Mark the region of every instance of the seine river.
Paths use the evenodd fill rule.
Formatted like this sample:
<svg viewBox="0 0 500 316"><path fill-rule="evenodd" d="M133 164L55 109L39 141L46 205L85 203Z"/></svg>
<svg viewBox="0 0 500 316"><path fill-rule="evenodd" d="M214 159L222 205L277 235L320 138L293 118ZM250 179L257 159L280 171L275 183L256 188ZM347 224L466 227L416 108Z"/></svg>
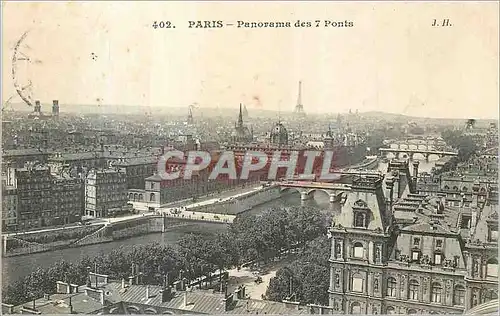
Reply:
<svg viewBox="0 0 500 316"><path fill-rule="evenodd" d="M161 233L145 235L108 243L99 244L86 246L78 248L70 248L62 250L14 257L2 258L2 276L3 284L7 284L25 276L39 266L47 268L57 261L62 260L72 262L76 262L82 257L86 255L91 256L103 252L107 252L118 247L123 246L127 247L139 244L146 244L156 242L164 244L174 244L184 235L188 233L195 233L201 231L215 231L227 229L224 225L209 223L195 223L188 226L175 228L162 234ZM293 193L280 199L269 202L258 206L252 209L249 213L258 214L269 208L274 208L286 206L296 206L301 204L299 193ZM314 194L314 199L307 201L308 205L314 206L324 210L329 209L329 200L327 196L321 193ZM433 161L426 164L425 160L420 162L419 170L429 172L434 165ZM378 169L384 172L387 170L387 164L380 163Z"/></svg>

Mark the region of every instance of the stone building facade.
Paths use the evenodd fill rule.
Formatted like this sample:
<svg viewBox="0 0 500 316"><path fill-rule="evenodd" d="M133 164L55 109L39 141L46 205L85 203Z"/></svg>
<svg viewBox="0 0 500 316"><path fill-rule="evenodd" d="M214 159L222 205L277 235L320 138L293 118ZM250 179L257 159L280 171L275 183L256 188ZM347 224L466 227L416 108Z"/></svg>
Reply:
<svg viewBox="0 0 500 316"><path fill-rule="evenodd" d="M90 171L86 178L85 189L85 215L91 217L107 217L123 211L127 209L127 201L128 203L127 191L126 174L118 169L102 169L100 170L94 170Z"/></svg>
<svg viewBox="0 0 500 316"><path fill-rule="evenodd" d="M418 168L411 176L407 162L389 163L388 176L381 178L359 178L353 180L352 190L348 195L341 213L335 216L330 231L332 246L331 253L330 304L338 313L355 314L412 314L461 313L477 305L498 298L498 286L497 238L498 234L497 205L480 202L480 186L473 186L472 191L470 220L464 226L462 222L462 210L446 205L446 195L432 196L417 193L415 184Z"/></svg>

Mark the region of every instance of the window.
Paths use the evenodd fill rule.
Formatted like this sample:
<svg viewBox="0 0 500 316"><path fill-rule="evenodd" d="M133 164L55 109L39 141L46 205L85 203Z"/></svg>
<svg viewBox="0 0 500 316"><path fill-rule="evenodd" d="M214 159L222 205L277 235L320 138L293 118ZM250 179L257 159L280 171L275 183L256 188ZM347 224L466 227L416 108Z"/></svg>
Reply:
<svg viewBox="0 0 500 316"><path fill-rule="evenodd" d="M414 238L413 243L413 244L415 247L419 247L420 245L420 238Z"/></svg>
<svg viewBox="0 0 500 316"><path fill-rule="evenodd" d="M360 303L356 302L353 302L351 305L351 314L361 314L361 307Z"/></svg>
<svg viewBox="0 0 500 316"><path fill-rule="evenodd" d="M459 305L463 306L465 303L465 290L463 286L457 285L455 288L454 293L453 304L455 305Z"/></svg>
<svg viewBox="0 0 500 316"><path fill-rule="evenodd" d="M411 280L409 283L409 299L414 300L418 300L419 284L417 280Z"/></svg>
<svg viewBox="0 0 500 316"><path fill-rule="evenodd" d="M396 314L396 312L394 308L395 307L388 306L386 309L386 314Z"/></svg>
<svg viewBox="0 0 500 316"><path fill-rule="evenodd" d="M489 227L489 241L496 242L494 241L498 241L498 228L496 227Z"/></svg>
<svg viewBox="0 0 500 316"><path fill-rule="evenodd" d="M434 264L436 265L440 265L442 260L442 256L441 253L435 253L434 256Z"/></svg>
<svg viewBox="0 0 500 316"><path fill-rule="evenodd" d="M487 276L492 277L498 277L498 263L496 259L492 258L487 261Z"/></svg>
<svg viewBox="0 0 500 316"><path fill-rule="evenodd" d="M467 229L470 228L470 222L471 218L470 216L462 215L461 225L459 226L463 229Z"/></svg>
<svg viewBox="0 0 500 316"><path fill-rule="evenodd" d="M484 290L486 291L485 296L485 302L487 302L498 298L498 296L496 292L494 291L496 290Z"/></svg>
<svg viewBox="0 0 500 316"><path fill-rule="evenodd" d="M396 293L396 279L391 277L387 279L387 296L394 297L395 297Z"/></svg>
<svg viewBox="0 0 500 316"><path fill-rule="evenodd" d="M365 214L364 214L360 212L355 212L354 219L354 227L366 227L365 218Z"/></svg>
<svg viewBox="0 0 500 316"><path fill-rule="evenodd" d="M340 243L336 243L335 246L335 258L340 258L341 256L341 247L342 247Z"/></svg>
<svg viewBox="0 0 500 316"><path fill-rule="evenodd" d="M407 314L417 314L417 311L414 309L408 309Z"/></svg>
<svg viewBox="0 0 500 316"><path fill-rule="evenodd" d="M150 189L154 189L154 184L152 181L150 184Z"/></svg>
<svg viewBox="0 0 500 316"><path fill-rule="evenodd" d="M434 303L441 303L441 298L442 288L440 284L438 283L433 283L431 289L431 301Z"/></svg>
<svg viewBox="0 0 500 316"><path fill-rule="evenodd" d="M437 248L441 248L442 246L442 240L436 240L436 246Z"/></svg>
<svg viewBox="0 0 500 316"><path fill-rule="evenodd" d="M354 274L352 278L352 291L355 292L363 292L363 278L358 274Z"/></svg>
<svg viewBox="0 0 500 316"><path fill-rule="evenodd" d="M362 243L358 242L354 244L353 251L353 256L356 258L363 258L364 249Z"/></svg>
<svg viewBox="0 0 500 316"><path fill-rule="evenodd" d="M150 201L153 202L155 201L155 195L156 194L152 193L150 195Z"/></svg>
<svg viewBox="0 0 500 316"><path fill-rule="evenodd" d="M412 251L412 261L418 261L420 257L420 251L414 251L416 250Z"/></svg>

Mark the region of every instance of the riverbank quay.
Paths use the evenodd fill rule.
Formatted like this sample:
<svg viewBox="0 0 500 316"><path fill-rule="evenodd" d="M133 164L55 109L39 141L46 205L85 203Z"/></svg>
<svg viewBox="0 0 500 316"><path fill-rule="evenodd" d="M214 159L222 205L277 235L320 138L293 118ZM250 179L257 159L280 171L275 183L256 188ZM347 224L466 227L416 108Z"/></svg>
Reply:
<svg viewBox="0 0 500 316"><path fill-rule="evenodd" d="M184 205L173 207L163 207L151 212L146 211L142 213L112 218L95 219L88 225L80 225L46 229L21 233L6 234L2 236L2 256L6 257L24 255L36 253L109 242L121 239L153 233L162 233L170 229L198 222L229 224L233 222L237 214L250 209L256 205L270 201L279 197L279 188L262 185L256 188L249 188L241 192L230 195L226 192L224 198L214 198L200 202L186 201ZM232 208L228 211L228 206Z"/></svg>

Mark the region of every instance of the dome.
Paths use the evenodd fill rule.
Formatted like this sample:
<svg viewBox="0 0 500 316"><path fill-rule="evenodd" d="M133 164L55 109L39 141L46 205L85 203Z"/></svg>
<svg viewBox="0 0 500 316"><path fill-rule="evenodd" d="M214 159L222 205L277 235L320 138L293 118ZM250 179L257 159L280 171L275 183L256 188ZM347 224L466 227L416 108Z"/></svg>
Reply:
<svg viewBox="0 0 500 316"><path fill-rule="evenodd" d="M270 137L270 142L273 144L284 145L288 144L288 133L285 127L280 123L276 123L272 129L271 128Z"/></svg>

